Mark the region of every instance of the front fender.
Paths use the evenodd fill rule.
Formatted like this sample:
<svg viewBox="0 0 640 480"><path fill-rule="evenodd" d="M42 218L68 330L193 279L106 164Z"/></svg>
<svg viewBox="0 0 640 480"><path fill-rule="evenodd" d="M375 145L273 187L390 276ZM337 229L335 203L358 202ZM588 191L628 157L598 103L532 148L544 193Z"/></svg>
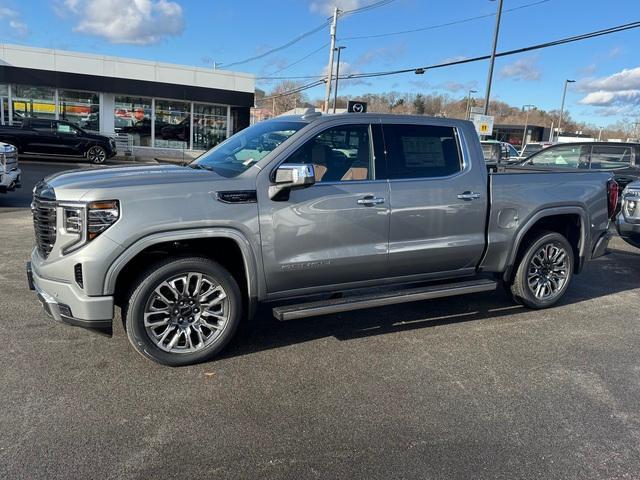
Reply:
<svg viewBox="0 0 640 480"><path fill-rule="evenodd" d="M242 253L243 260L247 282L247 293L250 300L250 310L254 309L258 299L264 297L264 284L260 281L261 277L258 273L258 263L249 241L242 233L231 228L203 228L163 232L149 235L138 240L130 246L111 264L106 273L103 290L103 295L114 295L116 283L119 274L129 262L144 250L157 244L176 241L209 238L227 238L233 240L239 247Z"/></svg>

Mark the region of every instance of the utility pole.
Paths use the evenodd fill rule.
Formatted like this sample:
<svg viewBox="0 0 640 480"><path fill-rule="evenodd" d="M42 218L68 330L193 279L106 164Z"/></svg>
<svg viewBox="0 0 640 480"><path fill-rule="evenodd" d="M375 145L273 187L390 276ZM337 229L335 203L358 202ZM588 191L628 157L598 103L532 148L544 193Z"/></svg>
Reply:
<svg viewBox="0 0 640 480"><path fill-rule="evenodd" d="M564 83L564 86L560 112L558 125L557 130L558 128L558 133L557 137L559 140L559 136L561 133L561 129L563 117L564 108L566 95L567 91L567 87L569 83L573 83L576 81L574 80L566 79Z"/></svg>
<svg viewBox="0 0 640 480"><path fill-rule="evenodd" d="M602 126L600 126L599 129L598 137L598 141L601 141L601 137L602 133L604 127Z"/></svg>
<svg viewBox="0 0 640 480"><path fill-rule="evenodd" d="M477 93L477 90L470 89L468 92L467 100L466 115L466 119L469 120L471 111L470 112L471 102L471 94L473 93Z"/></svg>
<svg viewBox="0 0 640 480"><path fill-rule="evenodd" d="M331 94L334 52L335 50L336 37L337 23L338 17L340 10L335 6L332 23L330 29L330 40L329 61L327 70L326 91L325 96L324 107L323 112L328 113L329 109L329 105Z"/></svg>
<svg viewBox="0 0 640 480"><path fill-rule="evenodd" d="M488 115L490 98L492 80L494 68L496 52L498 40L501 17L503 5L503 0L499 0L498 9L496 16L496 20L493 41L492 53L491 55L487 83L485 96L484 115Z"/></svg>
<svg viewBox="0 0 640 480"><path fill-rule="evenodd" d="M341 50L345 49L347 47L343 46L342 46L334 48L337 52L336 76L335 83L335 87L333 105L333 112L335 115L336 111L338 93L339 73L340 66L340 62Z"/></svg>
<svg viewBox="0 0 640 480"><path fill-rule="evenodd" d="M527 111L526 112L525 124L523 133L522 148L524 148L527 140L527 135L528 123L529 113L531 109L536 109L536 105L528 104L523 106L523 110Z"/></svg>

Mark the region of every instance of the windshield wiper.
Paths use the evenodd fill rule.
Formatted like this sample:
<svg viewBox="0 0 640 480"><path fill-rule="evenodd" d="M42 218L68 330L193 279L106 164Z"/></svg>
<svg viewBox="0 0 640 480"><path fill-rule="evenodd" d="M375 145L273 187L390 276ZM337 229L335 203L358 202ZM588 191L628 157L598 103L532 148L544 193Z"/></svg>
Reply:
<svg viewBox="0 0 640 480"><path fill-rule="evenodd" d="M211 167L203 164L201 164L192 163L187 166L190 168L204 170L213 171L215 170Z"/></svg>

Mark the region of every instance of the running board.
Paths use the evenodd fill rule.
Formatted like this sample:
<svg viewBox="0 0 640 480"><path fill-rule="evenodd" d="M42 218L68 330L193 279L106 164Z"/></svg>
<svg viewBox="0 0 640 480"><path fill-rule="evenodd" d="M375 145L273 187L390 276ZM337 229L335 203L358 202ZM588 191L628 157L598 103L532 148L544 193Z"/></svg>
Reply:
<svg viewBox="0 0 640 480"><path fill-rule="evenodd" d="M376 293L350 297L332 299L278 307L273 309L273 316L280 321L285 321L335 313L383 306L439 298L496 290L498 282L487 279L476 280L445 284L380 293Z"/></svg>

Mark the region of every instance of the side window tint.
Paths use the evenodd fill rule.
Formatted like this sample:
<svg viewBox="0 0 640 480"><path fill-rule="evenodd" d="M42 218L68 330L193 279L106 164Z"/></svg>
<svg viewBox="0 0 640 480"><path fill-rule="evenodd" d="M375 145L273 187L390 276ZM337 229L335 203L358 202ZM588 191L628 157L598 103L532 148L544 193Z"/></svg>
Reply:
<svg viewBox="0 0 640 480"><path fill-rule="evenodd" d="M369 125L350 125L336 127L324 131L306 143L287 159L285 163L304 164L312 164L315 170L316 182L367 180L374 179L369 130Z"/></svg>
<svg viewBox="0 0 640 480"><path fill-rule="evenodd" d="M595 145L592 147L591 160L591 169L614 169L628 167L631 162L631 147L621 146L611 146Z"/></svg>
<svg viewBox="0 0 640 480"><path fill-rule="evenodd" d="M46 133L51 133L52 129L52 122L50 121L34 121L32 120L30 124L31 128L39 132Z"/></svg>
<svg viewBox="0 0 640 480"><path fill-rule="evenodd" d="M384 125L384 135L388 157L389 179L396 179L442 177L452 175L462 170L462 161L453 127L412 125Z"/></svg>

